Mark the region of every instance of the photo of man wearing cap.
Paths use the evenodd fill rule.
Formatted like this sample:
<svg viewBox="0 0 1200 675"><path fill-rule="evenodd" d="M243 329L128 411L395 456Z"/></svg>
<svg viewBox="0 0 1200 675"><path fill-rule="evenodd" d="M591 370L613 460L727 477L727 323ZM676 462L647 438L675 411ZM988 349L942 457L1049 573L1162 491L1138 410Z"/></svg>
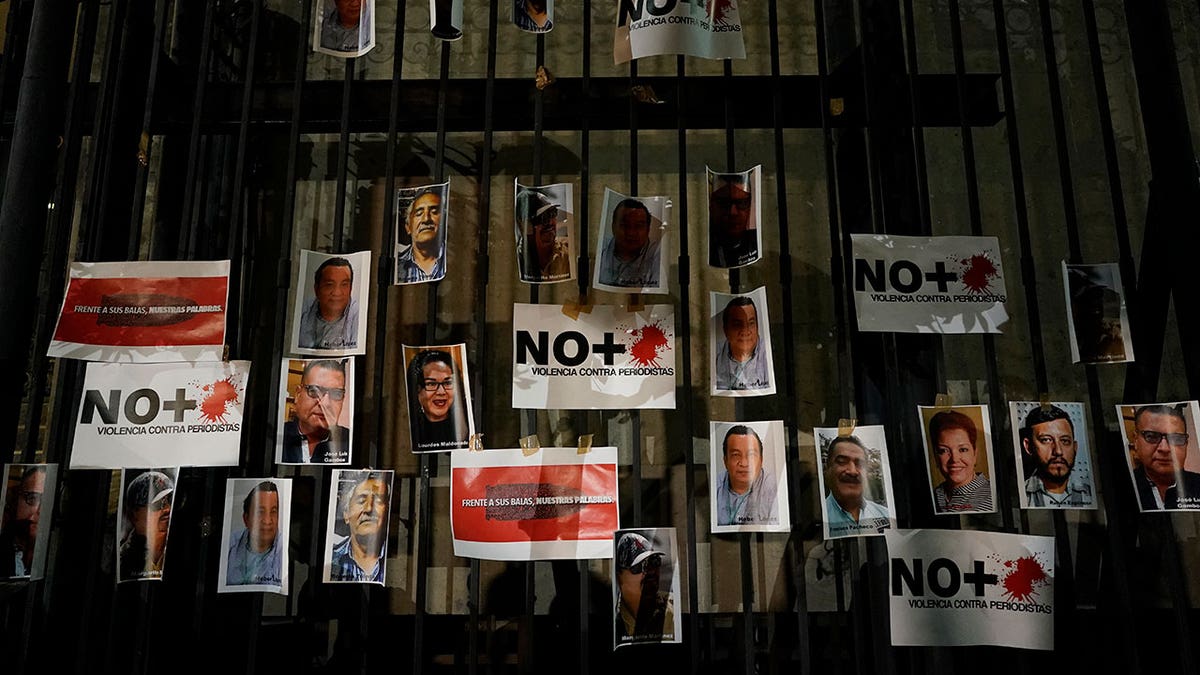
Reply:
<svg viewBox="0 0 1200 675"><path fill-rule="evenodd" d="M162 579L166 549L178 469L161 469L123 469L121 477L123 488L118 509L121 517L118 527L118 580Z"/></svg>
<svg viewBox="0 0 1200 675"><path fill-rule="evenodd" d="M515 183L515 210L516 240L521 280L532 283L558 282L573 278L570 235L571 201L571 185L566 183L536 187L528 187Z"/></svg>
<svg viewBox="0 0 1200 675"><path fill-rule="evenodd" d="M679 592L679 579L674 528L614 531L613 587L614 591L614 648L633 643L668 643L681 641L680 616L675 612L674 601Z"/></svg>

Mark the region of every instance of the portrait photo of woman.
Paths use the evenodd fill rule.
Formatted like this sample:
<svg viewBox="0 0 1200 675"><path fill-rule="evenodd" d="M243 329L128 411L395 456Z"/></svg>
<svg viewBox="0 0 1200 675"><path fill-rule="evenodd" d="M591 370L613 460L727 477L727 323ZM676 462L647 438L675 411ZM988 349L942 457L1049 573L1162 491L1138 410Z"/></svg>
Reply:
<svg viewBox="0 0 1200 675"><path fill-rule="evenodd" d="M990 439L988 410L985 406L956 406L951 408L919 407L925 444L930 453L930 482L935 514L991 513L995 511L995 492L989 473L993 465Z"/></svg>
<svg viewBox="0 0 1200 675"><path fill-rule="evenodd" d="M413 452L440 452L467 448L474 431L470 392L465 359L465 344L447 346L403 347L406 365L406 381L409 400L410 427Z"/></svg>

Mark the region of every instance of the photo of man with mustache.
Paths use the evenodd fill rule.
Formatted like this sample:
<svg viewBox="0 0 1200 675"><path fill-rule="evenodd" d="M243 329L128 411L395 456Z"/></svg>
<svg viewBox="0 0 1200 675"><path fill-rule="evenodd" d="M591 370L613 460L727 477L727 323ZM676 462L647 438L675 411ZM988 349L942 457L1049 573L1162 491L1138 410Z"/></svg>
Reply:
<svg viewBox="0 0 1200 675"><path fill-rule="evenodd" d="M385 577L385 560L389 522L392 471L362 471L336 470L333 477L328 534L329 542L338 542L329 546L330 560L324 577L327 582L362 582L383 584Z"/></svg>
<svg viewBox="0 0 1200 675"><path fill-rule="evenodd" d="M885 495L875 495L869 477L873 458L878 463L877 452L869 451L865 443L854 435L841 435L831 440L824 454L824 487L827 493L824 503L825 522L827 529L827 538L879 534L890 525L892 517L886 505L868 498L873 496L880 497Z"/></svg>
<svg viewBox="0 0 1200 675"><path fill-rule="evenodd" d="M446 233L443 223L449 183L444 184L400 189L399 195L402 217L402 226L397 228L396 284L408 284L442 280L445 275L445 249Z"/></svg>
<svg viewBox="0 0 1200 675"><path fill-rule="evenodd" d="M1087 468L1090 464L1085 445L1081 445L1080 436L1083 424L1082 405L1078 403L1045 404L1012 402L1014 427L1017 431L1019 450L1018 458L1024 468L1023 479L1020 489L1024 496L1022 506L1026 508L1094 508L1094 489ZM1030 406L1021 423L1018 427L1017 406ZM1071 415L1065 407L1077 411L1079 422L1079 430Z"/></svg>
<svg viewBox="0 0 1200 675"><path fill-rule="evenodd" d="M122 518L118 535L119 546L118 559L118 580L162 579L176 481L177 469L150 469L146 470L122 470L122 483L125 487L119 508Z"/></svg>

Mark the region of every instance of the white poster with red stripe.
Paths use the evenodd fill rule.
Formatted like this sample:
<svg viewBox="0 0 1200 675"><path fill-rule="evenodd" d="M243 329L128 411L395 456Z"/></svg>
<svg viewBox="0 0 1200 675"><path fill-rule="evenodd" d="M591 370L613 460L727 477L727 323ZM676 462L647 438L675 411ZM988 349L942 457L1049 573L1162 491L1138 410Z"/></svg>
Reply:
<svg viewBox="0 0 1200 675"><path fill-rule="evenodd" d="M155 261L147 262L87 263L78 261L70 265L70 277L58 321L47 352L47 356L111 362L219 361L222 357L225 333L230 265L229 261Z"/></svg>
<svg viewBox="0 0 1200 675"><path fill-rule="evenodd" d="M1053 537L1008 534L979 531L928 530L889 530L885 532L889 559L891 640L894 646L953 646L992 645L1041 650L1054 649L1054 600L1055 550Z"/></svg>
<svg viewBox="0 0 1200 675"><path fill-rule="evenodd" d="M613 533L618 527L617 454L616 447L597 447L581 454L577 448L542 448L527 455L522 449L454 450L451 456L451 525L455 556L511 561L612 558Z"/></svg>

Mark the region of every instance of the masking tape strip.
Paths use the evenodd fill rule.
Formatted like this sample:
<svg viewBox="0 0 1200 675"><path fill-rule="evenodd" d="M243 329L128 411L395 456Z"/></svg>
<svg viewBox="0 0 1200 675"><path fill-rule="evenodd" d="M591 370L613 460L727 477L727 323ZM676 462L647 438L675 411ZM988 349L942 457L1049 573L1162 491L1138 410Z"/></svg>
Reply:
<svg viewBox="0 0 1200 675"><path fill-rule="evenodd" d="M857 421L856 418L841 418L838 422L838 437L852 436L857 425Z"/></svg>
<svg viewBox="0 0 1200 675"><path fill-rule="evenodd" d="M527 457L537 453L540 449L540 444L537 435L529 435L519 439L519 444L522 450L523 454Z"/></svg>
<svg viewBox="0 0 1200 675"><path fill-rule="evenodd" d="M577 454L580 455L586 454L591 451L594 434L583 434L578 437Z"/></svg>

